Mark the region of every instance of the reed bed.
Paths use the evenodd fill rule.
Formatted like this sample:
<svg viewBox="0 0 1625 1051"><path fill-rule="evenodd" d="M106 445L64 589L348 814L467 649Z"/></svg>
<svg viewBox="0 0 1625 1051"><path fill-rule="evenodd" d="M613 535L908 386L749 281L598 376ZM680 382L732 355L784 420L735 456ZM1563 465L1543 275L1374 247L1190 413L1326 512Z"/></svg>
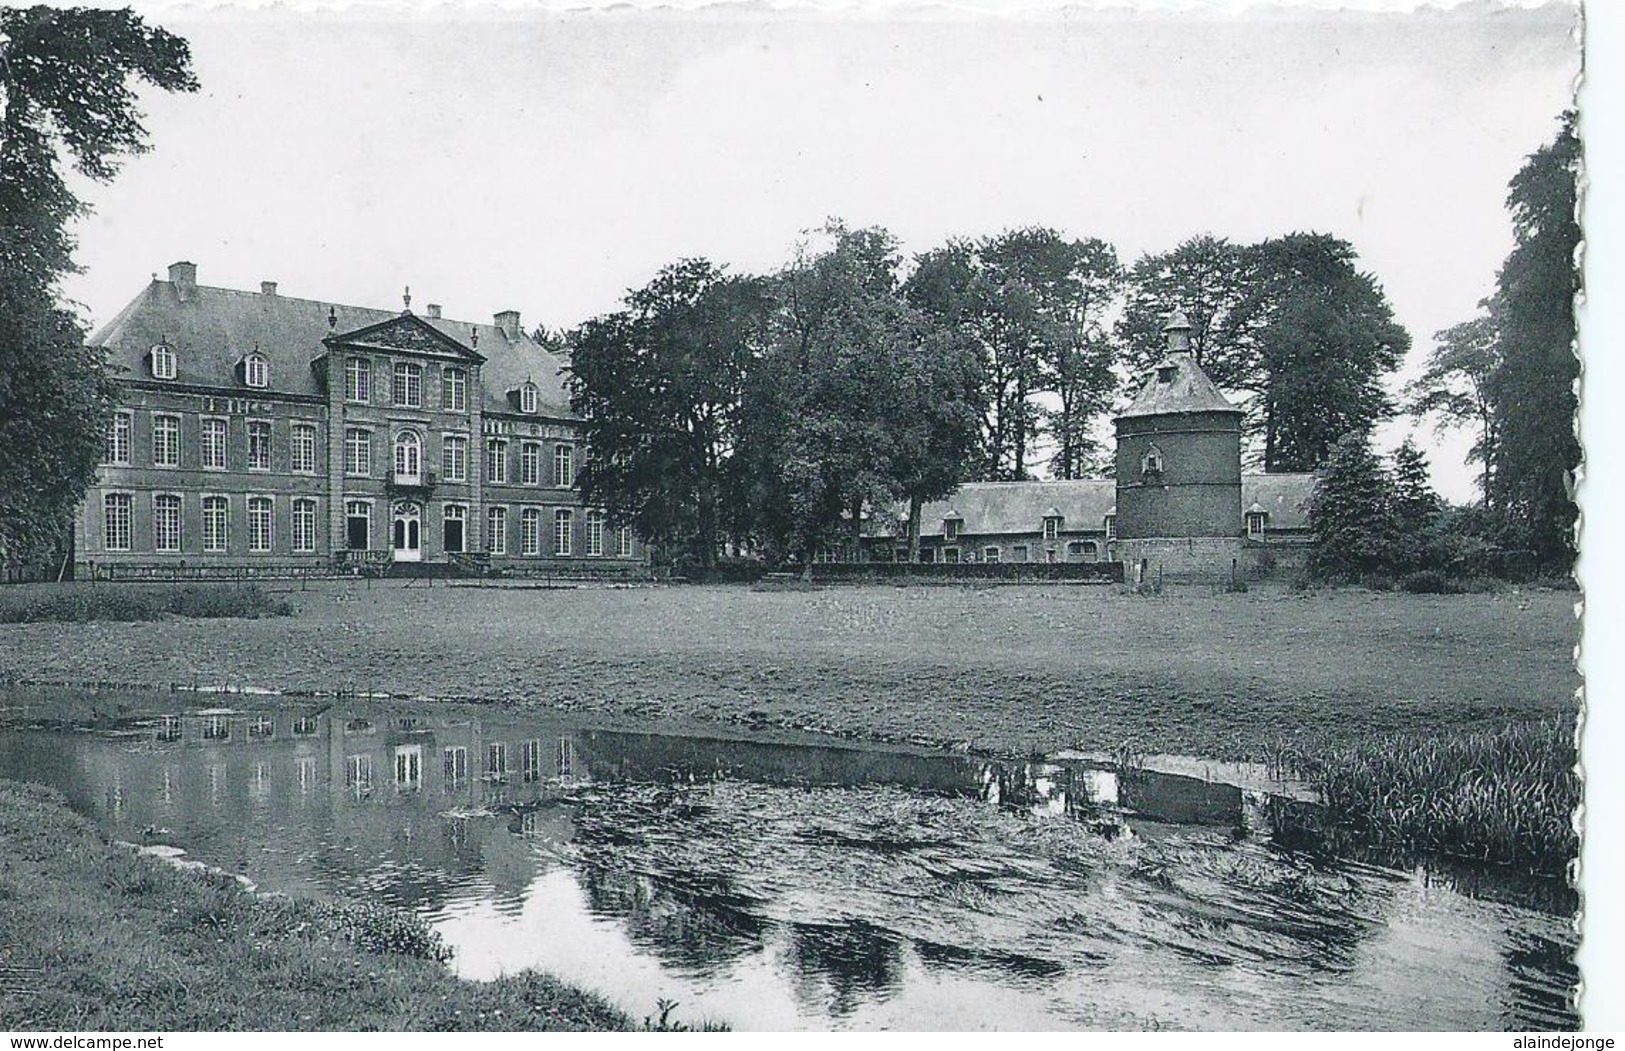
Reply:
<svg viewBox="0 0 1625 1051"><path fill-rule="evenodd" d="M1580 849L1575 817L1582 795L1573 719L1544 719L1493 731L1455 731L1427 737L1393 735L1354 745L1333 745L1280 758L1321 791L1329 826L1374 848L1408 854L1433 852L1493 863L1515 865L1550 874L1561 874Z"/></svg>

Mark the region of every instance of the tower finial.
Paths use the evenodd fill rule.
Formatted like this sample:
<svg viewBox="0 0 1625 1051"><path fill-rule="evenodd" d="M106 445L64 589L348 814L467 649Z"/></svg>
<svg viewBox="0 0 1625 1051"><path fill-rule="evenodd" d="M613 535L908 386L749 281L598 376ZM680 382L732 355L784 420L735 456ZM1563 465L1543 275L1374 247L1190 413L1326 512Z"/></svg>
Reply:
<svg viewBox="0 0 1625 1051"><path fill-rule="evenodd" d="M1183 310L1175 307L1162 331L1167 337L1167 348L1169 353L1188 353L1190 349L1190 335L1192 327Z"/></svg>
<svg viewBox="0 0 1625 1051"><path fill-rule="evenodd" d="M403 298L403 314L411 314L410 303L411 305L410 285L404 287Z"/></svg>
<svg viewBox="0 0 1625 1051"><path fill-rule="evenodd" d="M330 305L329 314L327 320L331 331L336 329L337 319L335 306Z"/></svg>

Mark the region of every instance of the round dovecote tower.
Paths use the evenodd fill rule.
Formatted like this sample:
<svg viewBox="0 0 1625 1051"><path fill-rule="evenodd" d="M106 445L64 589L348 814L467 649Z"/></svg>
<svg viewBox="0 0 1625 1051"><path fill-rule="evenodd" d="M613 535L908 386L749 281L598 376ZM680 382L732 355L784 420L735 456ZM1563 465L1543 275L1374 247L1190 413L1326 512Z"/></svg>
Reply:
<svg viewBox="0 0 1625 1051"><path fill-rule="evenodd" d="M1194 358L1190 348L1190 324L1181 311L1175 311L1164 330L1168 338L1167 353L1143 383L1129 407L1116 417L1116 558L1124 562L1127 580L1156 578L1217 579L1231 573L1241 556L1244 531L1241 498L1240 431L1242 411L1225 399Z"/></svg>

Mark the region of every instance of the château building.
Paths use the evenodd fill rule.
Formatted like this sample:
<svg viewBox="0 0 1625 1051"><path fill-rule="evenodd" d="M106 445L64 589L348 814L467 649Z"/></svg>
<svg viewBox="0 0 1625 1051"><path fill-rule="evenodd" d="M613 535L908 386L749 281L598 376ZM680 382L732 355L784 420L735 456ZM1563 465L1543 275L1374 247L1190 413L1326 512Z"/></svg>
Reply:
<svg viewBox="0 0 1625 1051"><path fill-rule="evenodd" d="M389 311L283 296L272 281L251 292L200 285L195 264L181 261L151 283L90 341L105 350L117 374L118 408L108 426L104 463L75 523L75 561L81 573L122 575L231 573L276 575L333 568L455 562L521 571L617 572L641 566L645 554L630 530L580 502L574 482L585 452L564 384L568 361L524 332L518 311L503 311L486 324L445 319L438 305Z"/></svg>

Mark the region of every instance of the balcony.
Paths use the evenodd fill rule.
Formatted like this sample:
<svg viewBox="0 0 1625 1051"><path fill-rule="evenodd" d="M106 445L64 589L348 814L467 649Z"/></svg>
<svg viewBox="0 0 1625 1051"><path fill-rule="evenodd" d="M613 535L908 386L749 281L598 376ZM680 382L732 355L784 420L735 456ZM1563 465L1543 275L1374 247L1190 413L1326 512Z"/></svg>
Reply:
<svg viewBox="0 0 1625 1051"><path fill-rule="evenodd" d="M437 477L435 471L424 471L410 474L392 471L386 480L385 489L392 496L427 496L437 484Z"/></svg>

